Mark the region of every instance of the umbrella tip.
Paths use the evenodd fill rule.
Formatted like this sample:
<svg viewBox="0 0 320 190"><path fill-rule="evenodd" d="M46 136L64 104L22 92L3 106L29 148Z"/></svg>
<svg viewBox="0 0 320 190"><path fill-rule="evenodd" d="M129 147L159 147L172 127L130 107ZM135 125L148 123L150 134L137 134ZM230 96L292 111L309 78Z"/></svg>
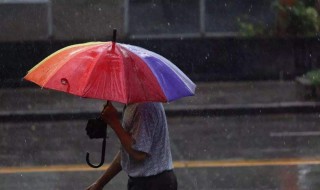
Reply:
<svg viewBox="0 0 320 190"><path fill-rule="evenodd" d="M113 30L113 38L112 42L115 43L116 43L116 41L117 29L115 27Z"/></svg>

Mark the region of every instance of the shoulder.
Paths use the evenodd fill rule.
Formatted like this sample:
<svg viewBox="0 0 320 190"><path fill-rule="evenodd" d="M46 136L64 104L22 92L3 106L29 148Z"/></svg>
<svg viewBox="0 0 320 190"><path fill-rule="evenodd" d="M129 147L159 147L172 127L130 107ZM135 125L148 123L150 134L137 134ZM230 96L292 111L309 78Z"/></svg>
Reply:
<svg viewBox="0 0 320 190"><path fill-rule="evenodd" d="M161 111L163 110L163 106L162 103L156 102L148 102L144 103L139 103L136 108L137 111L141 113L145 113L156 112Z"/></svg>

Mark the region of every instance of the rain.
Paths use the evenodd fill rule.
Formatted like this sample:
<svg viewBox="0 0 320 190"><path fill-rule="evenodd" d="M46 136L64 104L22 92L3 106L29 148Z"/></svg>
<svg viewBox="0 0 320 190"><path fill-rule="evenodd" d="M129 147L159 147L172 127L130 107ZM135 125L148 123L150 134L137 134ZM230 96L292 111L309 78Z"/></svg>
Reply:
<svg viewBox="0 0 320 190"><path fill-rule="evenodd" d="M49 79L40 85L25 78L29 71L41 68L37 64L50 58L52 54L72 45L93 42L106 43L105 48L99 50L115 55L107 61L119 60L120 48L124 66L115 67L115 72L133 65L132 74L139 69L134 63L135 59L149 63L150 72L160 72L154 78L160 81L159 88L145 76L139 76L137 82L145 94L154 94L161 98L167 118L174 171L180 190L259 190L263 189L282 190L320 190L320 126L320 43L320 4L318 0L246 0L242 1L228 0L72 0L65 1L50 0L0 0L0 170L0 190L31 190L86 189L107 170L122 145L116 133L108 125L103 166L95 169L86 163L86 154L90 152L90 162L97 166L101 159L102 139L91 139L86 130L89 119L98 120L107 100L78 94L80 88L72 83L92 76L86 73L73 80L69 78L72 74L60 77L58 83L62 88L48 89ZM109 84L118 87L117 92L108 92L104 97L110 97L121 119L123 115L123 103L131 98L146 101L142 95L136 96L130 91L127 99L117 99L113 95L121 91L119 82ZM112 190L127 189L129 175L122 171L103 188ZM183 95L168 98L168 93L159 94L155 89L177 91L180 86L174 86L175 80L185 84ZM180 70L173 70L178 77L167 78L164 73L167 66L163 62L171 62ZM46 70L42 77L49 77L57 64L67 59L65 54ZM99 53L93 51L89 56L85 56L85 60L93 59ZM152 68L150 58L151 54L155 57L157 65ZM83 72L82 66L75 66L68 70ZM129 50L136 50L136 58L129 56ZM152 88L146 90L141 86L146 83ZM84 91L98 86L86 86ZM76 55L82 50L69 53ZM193 82L196 86L193 95Z"/></svg>

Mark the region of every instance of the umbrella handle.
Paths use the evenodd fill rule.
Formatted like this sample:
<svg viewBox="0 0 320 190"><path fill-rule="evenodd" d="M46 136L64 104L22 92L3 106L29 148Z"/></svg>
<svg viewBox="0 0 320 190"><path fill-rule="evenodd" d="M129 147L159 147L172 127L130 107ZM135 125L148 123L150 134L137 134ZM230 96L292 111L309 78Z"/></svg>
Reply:
<svg viewBox="0 0 320 190"><path fill-rule="evenodd" d="M90 163L89 157L89 153L87 151L86 157L86 161L89 166L93 168L97 168L101 167L104 163L105 157L105 152L106 142L106 138L103 138L102 149L101 160L99 164L98 165L94 165Z"/></svg>

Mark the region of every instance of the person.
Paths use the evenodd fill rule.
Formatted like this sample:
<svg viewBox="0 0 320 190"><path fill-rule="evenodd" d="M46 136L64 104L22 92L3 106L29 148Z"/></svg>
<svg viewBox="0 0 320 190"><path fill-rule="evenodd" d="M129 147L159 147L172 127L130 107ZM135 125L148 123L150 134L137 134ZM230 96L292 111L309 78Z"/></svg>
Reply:
<svg viewBox="0 0 320 190"><path fill-rule="evenodd" d="M170 145L167 121L164 109L162 103L154 102L148 102L146 103L139 103L129 104L124 107L122 122L122 125L119 119L117 111L111 103L106 104L101 114L102 120L112 128L120 141L122 146L109 167L101 177L97 179L94 183L87 188L87 190L100 190L108 183L122 170L128 174L127 190L177 190L177 179L173 170L173 166Z"/></svg>

